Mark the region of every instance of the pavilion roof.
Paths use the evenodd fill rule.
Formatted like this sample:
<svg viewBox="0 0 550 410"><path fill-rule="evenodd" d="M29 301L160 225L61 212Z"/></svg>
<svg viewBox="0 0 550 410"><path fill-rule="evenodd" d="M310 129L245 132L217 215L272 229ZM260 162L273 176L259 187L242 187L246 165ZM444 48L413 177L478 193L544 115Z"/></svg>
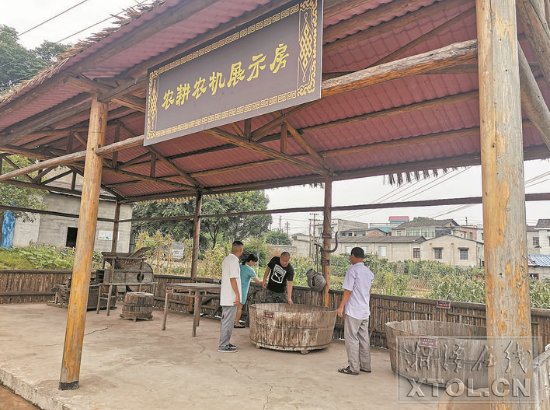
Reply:
<svg viewBox="0 0 550 410"><path fill-rule="evenodd" d="M323 98L286 119L290 131L286 154L316 167L320 172L248 147L235 129L244 130L243 121L215 132L201 132L143 147L147 69L224 34L231 29L284 4L282 0L159 0L131 12L115 26L77 45L62 56L57 63L0 97L0 151L45 160L85 150L91 94L96 93L110 102L106 145L135 139L123 149L105 154L102 187L124 202L194 195L199 191L212 194L322 182L328 177L337 180L395 173L397 179L423 176L431 170L480 164L480 144L475 0L326 0L324 5ZM549 150L535 128L524 120L524 159L546 158ZM281 126L254 141L255 146L280 150ZM275 119L273 114L251 118L252 133ZM521 45L529 61L535 61L531 48L520 31ZM75 173L83 173L84 157L69 163ZM539 81L544 98L550 99L549 88ZM48 180L34 183L47 190ZM368 79L358 84L354 76Z"/></svg>

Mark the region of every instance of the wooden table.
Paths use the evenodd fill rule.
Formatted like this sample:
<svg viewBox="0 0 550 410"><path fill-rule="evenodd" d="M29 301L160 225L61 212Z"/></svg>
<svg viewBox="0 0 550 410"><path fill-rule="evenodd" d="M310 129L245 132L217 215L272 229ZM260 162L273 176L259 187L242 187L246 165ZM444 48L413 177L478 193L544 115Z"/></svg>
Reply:
<svg viewBox="0 0 550 410"><path fill-rule="evenodd" d="M164 314L162 326L163 332L166 328L166 321L168 312L169 296L175 293L188 293L190 297L194 298L193 324L192 335L194 338L196 335L196 328L199 324L200 318L200 313L202 305L202 299L209 294L219 294L221 289L221 285L216 283L173 283L167 285L165 301Z"/></svg>

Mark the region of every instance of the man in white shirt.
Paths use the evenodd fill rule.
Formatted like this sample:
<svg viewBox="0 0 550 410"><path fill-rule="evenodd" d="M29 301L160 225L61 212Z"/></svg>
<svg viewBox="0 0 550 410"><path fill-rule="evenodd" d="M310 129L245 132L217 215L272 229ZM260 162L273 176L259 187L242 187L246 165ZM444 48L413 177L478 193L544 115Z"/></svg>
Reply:
<svg viewBox="0 0 550 410"><path fill-rule="evenodd" d="M344 333L345 343L348 359L348 366L337 370L341 373L352 375L358 375L360 371L371 373L370 343L368 329L370 310L369 304L370 300L371 287L374 280L374 275L372 271L363 264L364 255L363 248L355 247L351 250L350 260L353 265L348 269L343 283L344 295L337 311L339 317L343 317L345 308Z"/></svg>
<svg viewBox="0 0 550 410"><path fill-rule="evenodd" d="M243 243L239 241L233 241L231 253L222 261L222 278L220 294L220 305L222 308L222 314L219 347L218 352L236 352L236 347L229 342L232 334L238 306L241 298L241 287L239 258L243 252Z"/></svg>

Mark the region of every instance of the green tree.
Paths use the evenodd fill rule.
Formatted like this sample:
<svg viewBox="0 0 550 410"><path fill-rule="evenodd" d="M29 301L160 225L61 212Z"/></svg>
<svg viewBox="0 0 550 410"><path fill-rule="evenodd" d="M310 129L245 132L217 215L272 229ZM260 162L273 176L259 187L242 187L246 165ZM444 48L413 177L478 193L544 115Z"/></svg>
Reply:
<svg viewBox="0 0 550 410"><path fill-rule="evenodd" d="M213 250L220 241L244 240L251 237L259 236L266 231L271 221L271 215L245 215L241 216L229 216L210 218L201 218L201 234L200 243L201 247L209 246ZM253 191L215 197L204 197L202 208L202 215L215 214L222 214L262 210L267 210L268 199L262 191ZM139 218L153 217L190 216L194 215L195 205L195 200L173 202L148 202L137 204L134 208L134 217ZM174 240L180 241L192 236L193 226L193 219L171 221L170 220L134 222L132 226L132 231L137 234L141 232L148 232L151 236L158 230L164 235L171 235Z"/></svg>
<svg viewBox="0 0 550 410"><path fill-rule="evenodd" d="M414 217L412 221L412 222L423 221L430 221L434 220L433 218L425 217Z"/></svg>
<svg viewBox="0 0 550 410"><path fill-rule="evenodd" d="M286 233L278 231L269 231L266 235L266 242L270 244L279 245L290 245L292 244L291 240Z"/></svg>
<svg viewBox="0 0 550 410"><path fill-rule="evenodd" d="M40 190L1 183L0 186L0 205L10 206L22 208L39 209L45 209L47 208L43 202L43 197L46 195L47 191ZM21 156L11 155L8 159L18 167L22 168L33 164L32 160ZM14 167L6 160L2 160L2 174L13 171ZM33 214L22 212L15 212L15 217L23 218L23 220L33 220ZM0 225L3 221L5 210L0 210ZM16 178L17 180L26 181L24 175ZM1 230L0 233L1 238Z"/></svg>
<svg viewBox="0 0 550 410"><path fill-rule="evenodd" d="M0 95L7 91L12 87L24 80L31 78L41 70L57 60L57 54L65 51L68 46L53 43L45 41L42 45L33 50L28 50L19 43L18 32L14 29L5 25L0 25Z"/></svg>

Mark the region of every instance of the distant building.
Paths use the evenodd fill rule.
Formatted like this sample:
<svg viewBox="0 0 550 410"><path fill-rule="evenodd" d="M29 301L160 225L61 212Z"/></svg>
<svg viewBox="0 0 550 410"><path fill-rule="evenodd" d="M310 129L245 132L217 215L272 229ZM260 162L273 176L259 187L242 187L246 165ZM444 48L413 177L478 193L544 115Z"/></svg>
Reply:
<svg viewBox="0 0 550 410"><path fill-rule="evenodd" d="M335 253L349 255L353 247L360 247L368 254L374 254L382 258L386 258L391 261L395 261L413 259L415 255L414 249L419 248L421 243L426 240L420 236L415 237L409 236L396 237L394 236L364 236L362 237L345 237L339 238L339 246Z"/></svg>
<svg viewBox="0 0 550 410"><path fill-rule="evenodd" d="M528 272L531 277L543 280L550 280L550 255L530 254L528 258Z"/></svg>
<svg viewBox="0 0 550 410"><path fill-rule="evenodd" d="M539 246L539 252L535 252L542 255L550 255L550 219L539 219L534 229L538 232L538 245L534 243L534 247Z"/></svg>
<svg viewBox="0 0 550 410"><path fill-rule="evenodd" d="M452 219L448 219L444 220L423 220L407 222L401 224L394 229L392 235L397 236L422 236L427 239L435 237L439 235L453 234L456 231L460 230L459 225Z"/></svg>
<svg viewBox="0 0 550 410"><path fill-rule="evenodd" d="M407 222L409 222L409 217L407 216L390 216L389 218L389 222L391 226L395 226L395 227Z"/></svg>
<svg viewBox="0 0 550 410"><path fill-rule="evenodd" d="M22 218L16 218L13 242L13 247L26 247L32 242L64 247L75 247L78 230L79 219L63 216L44 214L35 214L35 220L24 222ZM44 198L44 202L50 211L69 214L78 215L80 211L80 198L75 196L55 193L48 193ZM100 252L105 251L109 252L112 248L113 222L97 221L95 237L94 250ZM119 224L117 247L117 252L125 253L129 252L131 227L131 222ZM99 200L98 218L114 218L116 201ZM120 219L130 219L132 215L132 207L128 205L122 205L120 211Z"/></svg>
<svg viewBox="0 0 550 410"><path fill-rule="evenodd" d="M452 235L441 235L422 242L420 249L420 255L419 260L431 260L436 261L454 266L465 267L477 267L479 268L484 266L484 243Z"/></svg>

